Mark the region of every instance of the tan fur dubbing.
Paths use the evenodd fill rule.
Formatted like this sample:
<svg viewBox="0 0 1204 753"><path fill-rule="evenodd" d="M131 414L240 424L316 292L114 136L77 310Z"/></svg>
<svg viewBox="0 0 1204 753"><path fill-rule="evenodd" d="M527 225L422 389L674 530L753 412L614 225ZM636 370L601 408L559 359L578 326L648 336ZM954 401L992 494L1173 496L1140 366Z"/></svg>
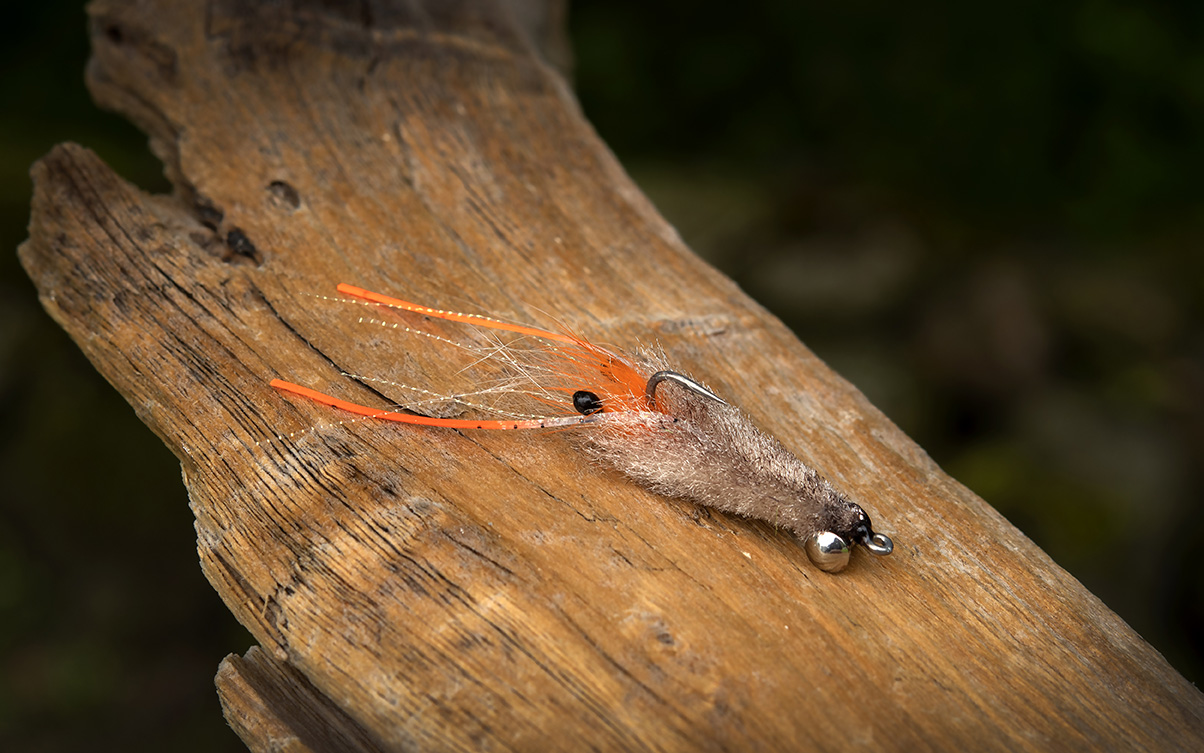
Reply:
<svg viewBox="0 0 1204 753"><path fill-rule="evenodd" d="M739 410L676 385L664 384L657 389L657 411L623 411L606 415L588 435L591 455L652 491L671 497L686 499L727 512L764 521L789 530L804 540L818 531L849 532L857 524L861 512L815 471L758 428Z"/></svg>

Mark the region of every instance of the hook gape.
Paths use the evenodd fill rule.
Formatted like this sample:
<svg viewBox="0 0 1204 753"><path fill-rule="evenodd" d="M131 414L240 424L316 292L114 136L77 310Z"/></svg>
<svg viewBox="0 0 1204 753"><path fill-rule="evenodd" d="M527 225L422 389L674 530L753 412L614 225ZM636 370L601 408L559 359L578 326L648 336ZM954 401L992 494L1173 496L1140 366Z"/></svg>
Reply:
<svg viewBox="0 0 1204 753"><path fill-rule="evenodd" d="M656 388L661 381L672 381L687 389L723 405L729 405L724 400L700 383L678 372L670 370L662 370L655 373L648 379L645 392L650 408L654 408L656 403L655 396Z"/></svg>

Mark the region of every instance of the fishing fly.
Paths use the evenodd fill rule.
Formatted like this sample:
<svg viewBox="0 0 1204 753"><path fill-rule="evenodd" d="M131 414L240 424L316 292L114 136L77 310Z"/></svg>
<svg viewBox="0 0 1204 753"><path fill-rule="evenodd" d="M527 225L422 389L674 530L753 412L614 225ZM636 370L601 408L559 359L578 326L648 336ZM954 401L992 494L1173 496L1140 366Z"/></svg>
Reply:
<svg viewBox="0 0 1204 753"><path fill-rule="evenodd" d="M499 344L488 356L502 360L513 374L504 382L467 393L448 395L392 382L416 395L396 410L368 407L277 378L270 382L273 388L368 418L435 427L474 430L521 430L581 426L586 451L597 461L611 467L653 492L694 502L787 529L803 541L808 556L822 571L837 572L848 564L852 547L859 544L875 555L889 555L894 547L890 538L873 530L868 514L772 437L759 430L748 417L697 380L668 367L663 355L649 352L630 358L576 336L481 316L431 308L341 283L336 290L356 302L471 325L496 332L509 332L542 344L528 350ZM474 418L423 415L417 408L434 400L482 410L492 417ZM487 402L496 396L521 397L542 408L522 411ZM455 341L393 323L367 320L458 345Z"/></svg>

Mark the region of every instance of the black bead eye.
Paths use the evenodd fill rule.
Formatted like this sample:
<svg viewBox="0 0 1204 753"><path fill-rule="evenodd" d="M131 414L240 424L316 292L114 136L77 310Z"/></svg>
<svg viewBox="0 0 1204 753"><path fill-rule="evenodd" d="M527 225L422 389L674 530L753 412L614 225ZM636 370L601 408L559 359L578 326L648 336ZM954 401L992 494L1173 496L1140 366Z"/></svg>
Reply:
<svg viewBox="0 0 1204 753"><path fill-rule="evenodd" d="M589 391L581 390L574 393L572 397L574 409L584 415L590 415L598 412L603 409L603 404L597 395Z"/></svg>

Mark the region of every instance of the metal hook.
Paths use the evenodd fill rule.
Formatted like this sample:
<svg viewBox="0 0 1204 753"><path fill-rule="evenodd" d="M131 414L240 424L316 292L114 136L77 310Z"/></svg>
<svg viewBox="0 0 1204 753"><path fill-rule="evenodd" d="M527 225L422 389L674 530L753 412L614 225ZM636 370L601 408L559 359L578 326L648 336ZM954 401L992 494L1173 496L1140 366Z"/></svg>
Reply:
<svg viewBox="0 0 1204 753"><path fill-rule="evenodd" d="M669 370L655 372L649 379L646 386L646 394L650 407L655 407L655 393L657 385L663 381L672 381L683 387L723 405L728 405L725 401L706 387L694 380L680 373Z"/></svg>
<svg viewBox="0 0 1204 753"><path fill-rule="evenodd" d="M875 533L865 538L861 543L872 553L880 556L889 555L893 550L893 541L888 537L879 533Z"/></svg>

